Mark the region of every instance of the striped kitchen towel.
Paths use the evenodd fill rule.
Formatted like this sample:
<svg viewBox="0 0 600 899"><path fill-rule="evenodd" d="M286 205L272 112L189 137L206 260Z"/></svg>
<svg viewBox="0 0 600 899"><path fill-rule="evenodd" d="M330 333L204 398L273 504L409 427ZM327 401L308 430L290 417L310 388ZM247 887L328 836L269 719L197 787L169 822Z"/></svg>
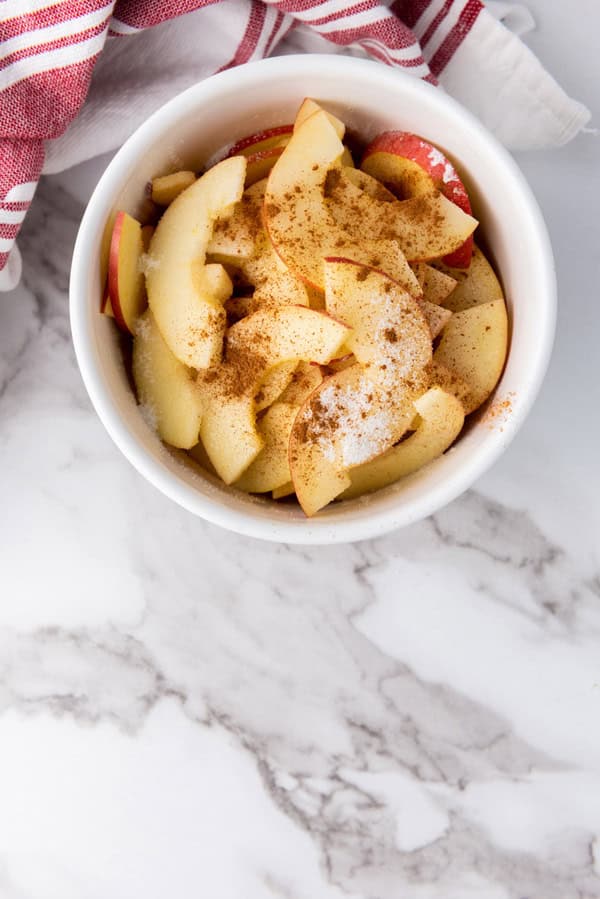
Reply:
<svg viewBox="0 0 600 899"><path fill-rule="evenodd" d="M566 95L517 36L491 13L494 6L501 19L509 3L489 3L489 9L477 0L238 0L0 0L0 289L10 289L20 278L21 263L15 241L42 172L55 172L116 147L166 99L209 74L278 52L342 52L366 55L444 87L477 114L510 147L539 147L563 144L581 129L590 116L586 109Z"/></svg>

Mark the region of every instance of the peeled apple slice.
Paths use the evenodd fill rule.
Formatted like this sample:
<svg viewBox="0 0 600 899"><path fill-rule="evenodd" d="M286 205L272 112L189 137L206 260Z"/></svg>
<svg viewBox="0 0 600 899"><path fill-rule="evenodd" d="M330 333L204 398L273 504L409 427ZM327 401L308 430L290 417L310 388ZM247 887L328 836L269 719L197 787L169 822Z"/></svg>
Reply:
<svg viewBox="0 0 600 899"><path fill-rule="evenodd" d="M507 352L508 326L506 310L503 300L497 300L471 307L455 313L443 330L439 345L434 354L434 361L448 368L470 387L470 401L464 413L468 414L480 406L490 395L501 375Z"/></svg>
<svg viewBox="0 0 600 899"><path fill-rule="evenodd" d="M280 396L286 389L292 380L298 363L294 360L287 362L283 362L269 370L266 374L255 397L255 411L259 412L271 406Z"/></svg>
<svg viewBox="0 0 600 899"><path fill-rule="evenodd" d="M132 371L139 401L155 425L161 438L174 447L188 449L197 444L203 410L202 396L195 382L195 375L174 356L162 337L151 311L147 310L138 321L133 346Z"/></svg>
<svg viewBox="0 0 600 899"><path fill-rule="evenodd" d="M161 334L174 355L184 364L199 369L206 369L220 359L226 325L226 314L222 304L223 292L217 298L211 288L215 279L215 273L207 277L204 261L215 221L231 212L243 193L246 164L245 157L237 156L219 163L179 195L166 210L157 226L150 243L146 279L149 305Z"/></svg>
<svg viewBox="0 0 600 899"><path fill-rule="evenodd" d="M502 288L498 279L491 265L479 247L475 244L469 269L465 271L451 268L440 262L434 263L437 269L456 280L457 284L451 293L443 300L444 306L454 312L460 312L474 306L498 300L504 300Z"/></svg>
<svg viewBox="0 0 600 899"><path fill-rule="evenodd" d="M324 182L332 167L339 167L344 147L324 110L310 116L296 130L270 173L265 193L264 210L265 225L275 249L290 270L302 280L319 289L323 289L322 258L328 246L332 252L336 237L336 230L324 202Z"/></svg>
<svg viewBox="0 0 600 899"><path fill-rule="evenodd" d="M261 451L235 484L238 489L252 493L264 493L278 488L290 480L288 453L289 437L299 407L276 401L268 410L257 424L257 430L264 443Z"/></svg>
<svg viewBox="0 0 600 899"><path fill-rule="evenodd" d="M340 140L343 140L345 133L345 126L343 122L332 114L327 112L315 101L309 98L305 98L298 111L294 124L294 131L297 131L309 117L318 112L324 112Z"/></svg>
<svg viewBox="0 0 600 899"><path fill-rule="evenodd" d="M302 306L282 306L262 309L236 323L229 329L225 361L201 380L202 391L206 398L207 407L201 425L202 442L221 479L228 484L235 482L263 448L263 440L256 427L254 398L266 373L275 366L295 360L316 361L324 364L336 355L349 333L349 327L325 314Z"/></svg>
<svg viewBox="0 0 600 899"><path fill-rule="evenodd" d="M196 181L196 174L192 171L183 170L168 175L157 177L152 180L152 198L154 202L160 205L167 206L182 192Z"/></svg>

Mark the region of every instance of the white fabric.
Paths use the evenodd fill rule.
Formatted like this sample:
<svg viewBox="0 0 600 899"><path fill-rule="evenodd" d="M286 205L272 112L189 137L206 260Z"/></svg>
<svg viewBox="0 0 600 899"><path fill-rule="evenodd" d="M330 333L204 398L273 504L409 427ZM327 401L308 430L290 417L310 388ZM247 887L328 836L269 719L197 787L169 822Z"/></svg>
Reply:
<svg viewBox="0 0 600 899"><path fill-rule="evenodd" d="M441 76L441 82L445 89L467 107L510 149L529 150L563 145L573 138L589 121L590 113L585 106L567 96L563 90L518 37L509 31L487 11L483 10L475 22L469 34L457 50Z"/></svg>
<svg viewBox="0 0 600 899"><path fill-rule="evenodd" d="M44 173L54 173L119 146L133 130L170 97L204 77L215 68L209 47L219 47L219 60L223 55L223 44L231 43L231 54L235 53L240 20L247 16L245 0L227 0L131 36L109 40L95 70L89 95L81 113L63 136L47 144ZM590 118L586 107L569 98L526 46L487 10L483 10L439 79L446 90L474 112L491 131L511 149L534 149L560 145L571 139ZM276 51L335 52L341 49L300 25ZM508 3L491 4L500 16L507 16ZM507 20L518 28L528 24L520 15L514 21L509 14ZM214 41L201 41L201 34L214 34Z"/></svg>
<svg viewBox="0 0 600 899"><path fill-rule="evenodd" d="M120 146L133 130L170 97L208 75L222 62L224 46L235 52L241 27L247 18L246 0L227 0L139 33L110 39L101 54L83 110L62 137L47 144L44 173L54 173ZM581 104L569 97L517 36L531 30L534 21L525 7L500 0L489 0L488 9L482 11L439 79L444 89L470 109L510 149L537 149L563 145L572 138L589 122L590 112ZM276 52L343 52L364 56L364 52L340 48L301 25L278 47ZM6 267L0 274L0 292L13 288L20 278L21 260L16 246ZM219 48L213 57L210 47Z"/></svg>
<svg viewBox="0 0 600 899"><path fill-rule="evenodd" d="M496 19L502 22L503 25L516 35L521 36L531 31L535 28L535 21L530 11L522 5L504 0L486 0L486 7Z"/></svg>

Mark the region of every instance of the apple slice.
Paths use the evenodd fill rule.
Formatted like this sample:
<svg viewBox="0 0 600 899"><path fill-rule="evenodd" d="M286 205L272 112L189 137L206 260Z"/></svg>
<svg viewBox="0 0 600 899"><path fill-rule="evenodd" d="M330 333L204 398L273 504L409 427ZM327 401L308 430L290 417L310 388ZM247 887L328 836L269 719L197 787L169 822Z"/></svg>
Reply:
<svg viewBox="0 0 600 899"><path fill-rule="evenodd" d="M424 300L419 303L422 312L431 332L431 339L434 340L442 331L452 316L452 312L442 307Z"/></svg>
<svg viewBox="0 0 600 899"><path fill-rule="evenodd" d="M243 199L234 212L231 222L217 224L217 231L210 245L211 250L217 249L221 251L210 257L233 267L241 273L245 282L255 288L248 311L256 311L260 306L285 304L308 305L309 299L305 286L295 278L275 251L268 235L261 223L262 200L266 181L261 181L246 191ZM240 256L232 255L238 249Z"/></svg>
<svg viewBox="0 0 600 899"><path fill-rule="evenodd" d="M424 269L426 263L416 262L409 263L412 272L418 282L422 294L422 290L425 278L425 273Z"/></svg>
<svg viewBox="0 0 600 899"><path fill-rule="evenodd" d="M255 411L259 412L271 406L281 395L292 381L297 365L297 361L293 360L288 362L283 362L270 369L266 374L255 396Z"/></svg>
<svg viewBox="0 0 600 899"><path fill-rule="evenodd" d="M319 111L310 116L295 132L270 173L265 193L264 210L265 225L276 251L291 271L299 278L316 288L323 289L322 259L324 247L333 251L336 238L340 236L326 208L324 200L324 185L329 170L339 166L344 147L324 111Z"/></svg>
<svg viewBox="0 0 600 899"><path fill-rule="evenodd" d="M289 496L295 493L294 486L292 481L288 481L288 482L277 488L272 491L272 499L277 500Z"/></svg>
<svg viewBox="0 0 600 899"><path fill-rule="evenodd" d="M439 345L434 354L434 360L448 368L468 384L471 392L470 402L464 412L468 414L481 405L492 392L501 375L507 352L508 326L506 310L503 300L500 299L455 312L443 331Z"/></svg>
<svg viewBox="0 0 600 899"><path fill-rule="evenodd" d="M460 312L477 305L504 299L502 288L498 279L491 265L479 247L475 244L470 267L466 272L458 270L436 262L435 266L442 272L458 281L455 289L444 300L444 306L454 312Z"/></svg>
<svg viewBox="0 0 600 899"><path fill-rule="evenodd" d="M425 263L421 263L423 274L422 290L423 292L423 299L428 302L439 305L444 304L457 285L457 280L441 271Z"/></svg>
<svg viewBox="0 0 600 899"><path fill-rule="evenodd" d="M435 360L435 357L429 369L430 373L431 387L435 386L452 395L461 402L464 411L474 408L471 388L460 376L453 372L445 365Z"/></svg>
<svg viewBox="0 0 600 899"><path fill-rule="evenodd" d="M192 171L183 170L174 173L152 179L151 188L151 192L152 200L156 203L163 206L167 206L184 190L193 184L196 180L196 174Z"/></svg>
<svg viewBox="0 0 600 899"><path fill-rule="evenodd" d="M337 354L348 335L349 329L345 324L323 313L301 306L284 305L262 309L243 319L229 329L225 359L222 365L200 378L199 382L206 397L207 407L201 424L201 437L208 454L222 480L229 484L237 480L262 449L263 441L256 428L254 398L266 373L275 366L285 362L305 360L326 363Z"/></svg>
<svg viewBox="0 0 600 899"><path fill-rule="evenodd" d="M110 243L108 277L108 291L114 316L119 328L130 335L134 333L137 319L145 309L147 303L141 261L143 253L142 229L140 223L123 211L117 213Z"/></svg>
<svg viewBox="0 0 600 899"><path fill-rule="evenodd" d="M418 393L407 399L402 423L400 419L399 403L392 404L389 396L367 376L360 365L356 364L329 377L309 396L296 417L290 437L289 454L292 479L299 502L306 515L311 516L351 485L347 469L357 466L379 455L391 446L407 428L415 415L412 403Z"/></svg>
<svg viewBox="0 0 600 899"><path fill-rule="evenodd" d="M472 210L467 192L454 166L439 149L416 135L406 132L394 131L381 134L366 148L361 168L392 189L403 199L423 195L437 189L466 213L470 215ZM447 264L463 269L469 267L473 246L472 237L468 237L462 246L446 259Z"/></svg>
<svg viewBox="0 0 600 899"><path fill-rule="evenodd" d="M294 129L292 124L279 125L247 136L235 142L228 152L226 157L230 157L241 154L248 157L265 150L281 145L282 141L289 137Z"/></svg>
<svg viewBox="0 0 600 899"><path fill-rule="evenodd" d="M323 375L319 365L306 362L299 362L289 383L286 388L279 397L280 401L292 405L299 406L303 404L308 396L319 386L323 379Z"/></svg>
<svg viewBox="0 0 600 899"><path fill-rule="evenodd" d="M220 257L231 264L239 265L240 260L247 259L255 255L262 233L261 215L266 183L266 179L255 183L245 190L239 202L235 206L232 213L228 210L215 222L206 250L209 255ZM245 157L231 157L236 159L243 158L243 165L247 164Z"/></svg>
<svg viewBox="0 0 600 899"><path fill-rule="evenodd" d="M137 321L133 347L132 369L138 400L164 441L175 447L188 449L197 444L203 410L202 395L195 382L195 375L175 357L165 342L150 310L147 310Z"/></svg>
<svg viewBox="0 0 600 899"><path fill-rule="evenodd" d="M297 450L301 444L317 445L336 471L342 472L361 464L379 455L399 440L406 431L414 417L413 401L423 392L424 378L417 378L415 387L400 383L398 395L393 395L370 378L358 363L324 379L321 385L311 394L299 413L294 429L294 439ZM292 465L292 479L296 481Z"/></svg>
<svg viewBox="0 0 600 899"><path fill-rule="evenodd" d="M361 231L368 233L371 239L396 239L409 261L425 261L438 258L462 245L468 236L472 234L478 223L439 192L435 192L403 201L386 202L370 195L352 183L348 175L352 170L332 168L327 175L324 190L328 206L337 227L359 239Z"/></svg>
<svg viewBox="0 0 600 899"><path fill-rule="evenodd" d="M377 200L349 180L351 169L341 168L340 161L343 146L322 110L313 114L298 128L272 170L267 183L264 207L265 224L276 251L295 275L315 288L323 289L322 258L328 255L339 255L339 246L360 245L366 232L370 239L396 240L410 260L436 258L462 244L466 236L473 231L477 223L439 193L403 202Z"/></svg>
<svg viewBox="0 0 600 899"><path fill-rule="evenodd" d="M350 471L351 486L341 495L340 499L351 499L382 488L416 471L443 454L459 435L464 423L464 411L462 405L456 398L437 387L433 387L415 401L414 405L420 417L418 427L412 435L377 458Z"/></svg>
<svg viewBox="0 0 600 899"><path fill-rule="evenodd" d="M306 516L311 517L327 505L352 484L347 472L337 470L317 444L299 442L292 436L290 440L290 469L292 473L292 484L299 503Z"/></svg>
<svg viewBox="0 0 600 899"><path fill-rule="evenodd" d="M104 314L110 317L114 318L114 314L112 308L112 306L108 289L108 285L107 285L103 294L100 311Z"/></svg>
<svg viewBox="0 0 600 899"><path fill-rule="evenodd" d="M275 251L267 233L263 231L257 243L254 255L240 263L241 272L248 283L254 286L254 292L253 299L255 307L263 305L279 305L284 304L309 305L309 298L305 287L287 268Z"/></svg>
<svg viewBox="0 0 600 899"><path fill-rule="evenodd" d="M320 112L324 112L340 140L343 140L345 133L345 126L343 122L333 115L327 112L315 101L309 98L305 98L302 103L299 109L294 123L293 130L295 133L306 121L306 120L316 113ZM342 153L344 152L345 148L343 148Z"/></svg>
<svg viewBox="0 0 600 899"><path fill-rule="evenodd" d="M146 279L149 304L157 324L167 344L176 357L186 365L200 369L208 368L220 359L226 325L226 314L222 304L225 295L214 296L214 282L219 279L215 271L208 274L204 263L215 220L229 215L242 197L246 165L246 157L236 156L219 163L179 195L166 210L156 228L149 247Z"/></svg>
<svg viewBox="0 0 600 899"><path fill-rule="evenodd" d="M349 167L342 165L341 170L345 178L358 188L374 198L383 202L392 202L396 199L395 195L375 178L360 169Z"/></svg>
<svg viewBox="0 0 600 899"><path fill-rule="evenodd" d="M247 157L247 167L245 184L246 188L267 177L283 150L283 146L275 146L268 149L262 150L252 154Z"/></svg>
<svg viewBox="0 0 600 899"><path fill-rule="evenodd" d="M420 304L387 275L377 270L344 258L326 257L324 264L326 305L329 313L347 322L353 329L346 344L370 378L395 396L402 396L402 382L417 381L432 359L431 334Z"/></svg>
<svg viewBox="0 0 600 899"><path fill-rule="evenodd" d="M203 446L201 440L197 444L188 450L188 455L206 472L215 477L219 477L218 476Z"/></svg>
<svg viewBox="0 0 600 899"><path fill-rule="evenodd" d="M293 423L298 412L298 407L281 402L275 402L257 424L257 430L264 443L262 450L234 484L238 489L250 493L265 493L277 488L290 481L290 472L288 456L288 444Z"/></svg>
<svg viewBox="0 0 600 899"><path fill-rule="evenodd" d="M344 147L344 149L340 161L341 165L348 168L353 169L355 168L354 161L351 153L348 147Z"/></svg>
<svg viewBox="0 0 600 899"><path fill-rule="evenodd" d="M419 282L396 241L383 239L375 240L365 239L361 241L347 241L341 238L336 241L335 253L332 257L349 259L361 265L379 270L387 275L413 297L420 299L422 292Z"/></svg>

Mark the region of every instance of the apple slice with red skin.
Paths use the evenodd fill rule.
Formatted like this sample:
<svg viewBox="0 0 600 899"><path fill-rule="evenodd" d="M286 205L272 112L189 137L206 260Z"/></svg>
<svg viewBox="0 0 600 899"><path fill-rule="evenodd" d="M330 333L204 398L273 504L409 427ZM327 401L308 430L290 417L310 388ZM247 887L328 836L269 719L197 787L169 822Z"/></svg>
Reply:
<svg viewBox="0 0 600 899"><path fill-rule="evenodd" d="M284 124L286 125L277 126L249 135L237 141L230 149L227 154L227 157L238 155L250 156L278 145L283 139L290 136L293 130L293 124Z"/></svg>
<svg viewBox="0 0 600 899"><path fill-rule="evenodd" d="M477 225L476 220L468 216L439 192L402 202L378 200L353 183L354 171L340 166L343 146L324 110L308 117L295 132L269 175L263 206L265 225L276 251L294 275L313 287L323 289L323 256L333 255L342 247L345 253L354 245L359 246L367 233L371 239L396 240L410 261L438 258L460 246Z"/></svg>
<svg viewBox="0 0 600 899"><path fill-rule="evenodd" d="M355 184L355 170L331 167L327 174L323 188L324 201L333 222L333 233L343 232L357 240L366 232L373 241L382 238L396 240L409 261L413 262L437 259L459 248L477 227L478 221L464 212L437 190L405 200L385 201L374 196ZM278 170L276 165L272 174Z"/></svg>
<svg viewBox="0 0 600 899"><path fill-rule="evenodd" d="M133 335L135 331L135 323L146 307L147 303L143 271L142 273L140 262L144 250L141 224L124 211L119 211L116 217L110 244L108 275L108 292L114 317L120 329L126 333Z"/></svg>
<svg viewBox="0 0 600 899"><path fill-rule="evenodd" d="M400 131L384 132L373 140L364 153L361 168L378 179L402 198L408 198L424 194L437 189L466 213L470 215L472 211L468 194L454 166L438 148L414 134ZM464 269L469 268L473 247L473 239L471 235L460 248L444 257L444 262L452 267Z"/></svg>

